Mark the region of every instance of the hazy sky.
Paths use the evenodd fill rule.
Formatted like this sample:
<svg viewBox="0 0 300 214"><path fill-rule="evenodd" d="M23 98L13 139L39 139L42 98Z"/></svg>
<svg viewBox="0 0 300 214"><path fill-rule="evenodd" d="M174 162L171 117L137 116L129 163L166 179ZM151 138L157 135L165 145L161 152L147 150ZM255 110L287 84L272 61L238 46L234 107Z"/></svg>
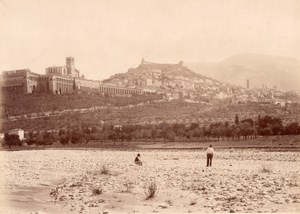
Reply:
<svg viewBox="0 0 300 214"><path fill-rule="evenodd" d="M101 80L117 73L126 72L129 67L134 67L138 65L142 57L150 61L176 63L181 60L185 62L206 61L218 61L236 53L256 53L288 56L300 59L300 1L286 0L196 0L192 1L186 0L0 0L0 71L24 68L28 68L37 73L44 73L45 67L56 65L64 65L66 56L74 56L77 69L84 73L87 78Z"/></svg>

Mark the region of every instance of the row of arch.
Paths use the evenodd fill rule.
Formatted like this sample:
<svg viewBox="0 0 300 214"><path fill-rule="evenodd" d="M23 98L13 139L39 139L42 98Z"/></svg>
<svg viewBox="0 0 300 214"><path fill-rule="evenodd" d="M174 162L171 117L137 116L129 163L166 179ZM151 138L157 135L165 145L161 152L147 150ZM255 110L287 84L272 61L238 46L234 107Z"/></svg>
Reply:
<svg viewBox="0 0 300 214"><path fill-rule="evenodd" d="M134 89L118 88L111 87L105 86L100 86L100 92L110 94L142 94L142 90Z"/></svg>

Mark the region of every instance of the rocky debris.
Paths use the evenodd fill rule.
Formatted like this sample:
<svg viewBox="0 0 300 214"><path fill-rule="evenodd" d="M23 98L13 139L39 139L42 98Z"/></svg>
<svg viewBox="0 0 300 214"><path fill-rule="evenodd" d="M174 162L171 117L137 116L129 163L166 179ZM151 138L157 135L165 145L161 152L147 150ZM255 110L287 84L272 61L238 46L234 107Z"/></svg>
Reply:
<svg viewBox="0 0 300 214"><path fill-rule="evenodd" d="M163 204L159 204L158 207L164 209L168 208L168 204L162 203Z"/></svg>
<svg viewBox="0 0 300 214"><path fill-rule="evenodd" d="M273 204L285 204L300 203L300 194L289 190L299 186L298 173L297 167L300 161L296 153L267 152L253 153L253 151L244 151L241 156L239 151L221 152L215 157L213 167L208 169L204 167L205 163L205 156L199 156L199 152L177 152L155 151L145 152L144 156L145 166L137 167L131 162L136 152L102 151L48 151L18 151L18 156L14 156L10 153L3 153L5 158L9 160L10 164L3 162L6 183L0 187L8 190L17 188L21 186L29 186L45 182L50 178L58 178L61 172L65 172L65 180L53 187L50 194L53 202L67 204L66 207L76 213L86 213L93 209L100 211L106 205L111 202L104 197L107 194L125 194L129 193L136 196L137 200L144 200L145 184L154 177L159 185L159 194L168 191L172 191L176 193L180 191L193 192L200 201L195 206L201 205L215 212L256 212L265 208L267 212L273 212L271 208ZM271 173L261 173L262 162L270 159L268 163L273 165ZM166 203L158 205L154 210L172 208L170 204ZM177 200L186 200L185 195L181 198L175 194L172 200L177 207ZM103 174L100 167L105 164L110 173Z"/></svg>
<svg viewBox="0 0 300 214"><path fill-rule="evenodd" d="M48 214L45 212L41 211L38 211L34 212L29 213L31 214Z"/></svg>

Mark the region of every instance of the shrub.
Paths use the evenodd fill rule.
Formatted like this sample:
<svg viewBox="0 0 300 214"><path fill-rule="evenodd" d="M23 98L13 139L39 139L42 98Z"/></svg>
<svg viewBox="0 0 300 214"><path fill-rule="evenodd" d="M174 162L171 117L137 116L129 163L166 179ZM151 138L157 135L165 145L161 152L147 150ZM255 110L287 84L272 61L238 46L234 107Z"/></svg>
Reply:
<svg viewBox="0 0 300 214"><path fill-rule="evenodd" d="M102 165L101 169L100 170L100 174L105 174L105 175L109 174L109 170L107 166L106 165Z"/></svg>
<svg viewBox="0 0 300 214"><path fill-rule="evenodd" d="M157 195L158 191L158 188L155 180L153 180L147 185L146 190L147 190L146 193L147 196L146 199L147 200L151 198L153 198Z"/></svg>
<svg viewBox="0 0 300 214"><path fill-rule="evenodd" d="M271 173L272 172L272 168L271 170L270 166L266 165L262 165L262 167L260 171L260 172L265 173Z"/></svg>
<svg viewBox="0 0 300 214"><path fill-rule="evenodd" d="M292 187L298 187L299 185L299 177L297 175L293 175L289 181L288 180L287 186Z"/></svg>
<svg viewBox="0 0 300 214"><path fill-rule="evenodd" d="M125 187L124 192L131 193L134 187L134 183L130 181L125 181L124 186Z"/></svg>
<svg viewBox="0 0 300 214"><path fill-rule="evenodd" d="M168 199L165 201L169 206L173 206L174 203L172 199Z"/></svg>
<svg viewBox="0 0 300 214"><path fill-rule="evenodd" d="M65 135L61 135L60 138L60 142L63 146L64 145L68 144L70 139L69 140L69 136Z"/></svg>
<svg viewBox="0 0 300 214"><path fill-rule="evenodd" d="M21 143L21 142L18 135L14 134L11 134L5 133L4 140L5 145L6 145L10 146L8 147L11 148L11 146L15 146L19 145L20 147Z"/></svg>
<svg viewBox="0 0 300 214"><path fill-rule="evenodd" d="M196 204L197 204L197 202L198 198L196 197L191 197L190 200L190 205L192 206Z"/></svg>
<svg viewBox="0 0 300 214"><path fill-rule="evenodd" d="M93 189L92 193L93 191L93 195L98 195L102 194L103 190L99 188L94 188L96 189Z"/></svg>

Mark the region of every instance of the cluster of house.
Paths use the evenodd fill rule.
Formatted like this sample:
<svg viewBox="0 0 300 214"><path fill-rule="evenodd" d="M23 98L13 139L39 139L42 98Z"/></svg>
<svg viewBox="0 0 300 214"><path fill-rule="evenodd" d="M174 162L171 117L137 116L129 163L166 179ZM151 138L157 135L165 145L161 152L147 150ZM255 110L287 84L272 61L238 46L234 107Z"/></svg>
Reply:
<svg viewBox="0 0 300 214"><path fill-rule="evenodd" d="M182 61L176 64L163 64L150 62L143 59L137 68L130 68L126 74L117 74L104 82L123 87L134 87L143 88L143 90L153 91L160 93L165 94L167 99L176 99L183 97L195 98L200 95L220 99L224 99L232 96L234 87L228 84L224 84L220 82L207 77L201 76L195 73L183 65Z"/></svg>
<svg viewBox="0 0 300 214"><path fill-rule="evenodd" d="M49 67L45 69L45 74L38 74L33 72L29 69L24 69L7 71L3 71L1 77L1 87L4 92L13 93L27 94L36 93L46 93L59 94L72 93L77 90L80 91L86 91L90 92L95 91L103 93L112 94L142 94L143 90L132 88L117 87L117 86L103 84L101 81L85 79L84 74L80 76L80 72L75 67L75 61L74 57L66 57L66 65L62 66L55 66Z"/></svg>

